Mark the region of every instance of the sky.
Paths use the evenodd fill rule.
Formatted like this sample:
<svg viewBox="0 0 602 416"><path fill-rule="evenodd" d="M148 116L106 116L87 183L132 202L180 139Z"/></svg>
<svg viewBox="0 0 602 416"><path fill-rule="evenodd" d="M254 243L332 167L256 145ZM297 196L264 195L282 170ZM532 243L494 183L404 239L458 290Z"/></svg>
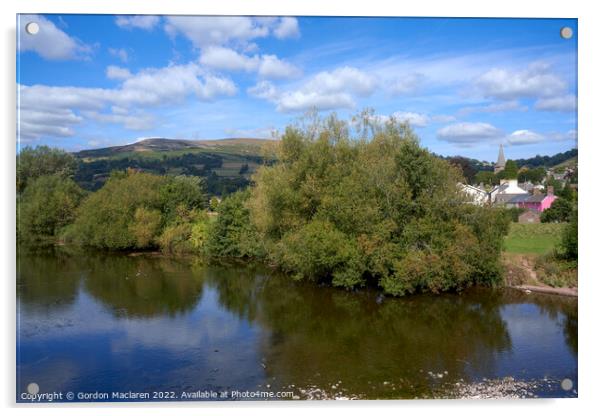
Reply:
<svg viewBox="0 0 602 416"><path fill-rule="evenodd" d="M132 143L143 138L214 139L233 137L271 138L276 136L311 109L325 116L333 112L345 120L367 108L373 109L376 123L391 118L409 123L427 149L446 156L459 155L493 162L502 143L508 158L523 158L566 151L577 146L577 19L514 19L295 17L88 15L18 15L17 22L17 79L18 141L20 146L50 145L72 151ZM25 30L28 23L37 22L40 31L33 36ZM570 27L574 34L569 40L559 36L562 27Z"/></svg>

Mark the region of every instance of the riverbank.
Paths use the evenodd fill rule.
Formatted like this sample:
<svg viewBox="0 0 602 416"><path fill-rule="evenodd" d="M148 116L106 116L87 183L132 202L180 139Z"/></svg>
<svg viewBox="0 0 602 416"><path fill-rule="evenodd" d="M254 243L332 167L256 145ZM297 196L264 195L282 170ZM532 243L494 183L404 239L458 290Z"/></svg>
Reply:
<svg viewBox="0 0 602 416"><path fill-rule="evenodd" d="M577 273L577 269L572 269L555 264L558 262L549 256L542 256L534 254L521 254L504 252L502 255L502 262L504 269L504 285L509 287L527 292L536 292L566 296L578 297Z"/></svg>

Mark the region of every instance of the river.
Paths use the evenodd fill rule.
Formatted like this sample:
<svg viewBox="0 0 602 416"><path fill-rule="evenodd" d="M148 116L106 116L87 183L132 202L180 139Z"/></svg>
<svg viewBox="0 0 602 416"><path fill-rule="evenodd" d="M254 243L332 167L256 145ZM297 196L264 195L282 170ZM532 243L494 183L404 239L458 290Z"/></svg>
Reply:
<svg viewBox="0 0 602 416"><path fill-rule="evenodd" d="M136 255L96 253L57 249L40 251L20 250L17 277L17 401L29 401L28 386L35 382L41 393L61 393L60 401L147 400L344 399L348 398L379 399L482 397L577 397L577 299L502 289L473 288L461 294L417 295L400 298L383 297L373 289L350 292L306 282L297 282L259 265L206 265L190 259L172 259L150 254Z"/></svg>

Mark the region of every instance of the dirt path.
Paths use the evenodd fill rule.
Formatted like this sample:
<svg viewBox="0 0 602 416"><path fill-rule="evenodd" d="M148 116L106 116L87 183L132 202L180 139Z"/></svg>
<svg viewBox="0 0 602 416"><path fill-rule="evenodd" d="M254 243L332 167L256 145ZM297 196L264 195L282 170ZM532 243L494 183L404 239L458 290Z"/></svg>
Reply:
<svg viewBox="0 0 602 416"><path fill-rule="evenodd" d="M538 278L535 268L535 258L532 256L515 254L509 255L506 253L503 259L505 270L505 280L506 286L520 290L528 293L535 292L577 297L578 295L578 288L568 287L553 287L541 282Z"/></svg>

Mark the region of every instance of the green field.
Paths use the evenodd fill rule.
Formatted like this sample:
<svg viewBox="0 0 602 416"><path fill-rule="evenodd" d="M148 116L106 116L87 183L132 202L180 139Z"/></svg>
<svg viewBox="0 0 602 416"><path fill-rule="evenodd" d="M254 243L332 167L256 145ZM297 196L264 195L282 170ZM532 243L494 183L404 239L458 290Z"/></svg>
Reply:
<svg viewBox="0 0 602 416"><path fill-rule="evenodd" d="M524 224L512 223L508 235L505 239L504 246L504 250L509 253L530 254L545 254L551 252L560 241L562 230L564 224L549 223L531 224Z"/></svg>

